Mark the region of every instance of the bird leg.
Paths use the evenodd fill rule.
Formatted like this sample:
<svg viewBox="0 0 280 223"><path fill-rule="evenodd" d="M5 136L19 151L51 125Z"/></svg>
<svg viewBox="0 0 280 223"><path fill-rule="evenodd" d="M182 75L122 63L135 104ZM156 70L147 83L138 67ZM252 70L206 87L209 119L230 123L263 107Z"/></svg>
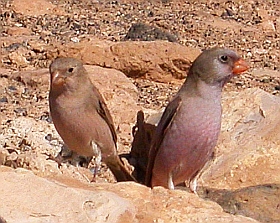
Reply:
<svg viewBox="0 0 280 223"><path fill-rule="evenodd" d="M192 192L196 195L198 196L196 189L197 191L197 180L199 176L200 175L196 175L193 179L189 181L189 187L191 191Z"/></svg>
<svg viewBox="0 0 280 223"><path fill-rule="evenodd" d="M98 145L92 140L90 143L91 146L94 153L94 155L92 159L93 163L94 163L94 167L90 170L93 172L93 178L91 182L95 182L96 176L100 169L101 165L102 156L101 151Z"/></svg>
<svg viewBox="0 0 280 223"><path fill-rule="evenodd" d="M174 190L175 189L174 184L172 178L172 173L169 173L168 180L168 187L170 190Z"/></svg>
<svg viewBox="0 0 280 223"><path fill-rule="evenodd" d="M192 192L197 195L198 195L196 189L197 191L197 181L205 171L209 168L211 164L214 159L215 155L215 152L212 152L210 159L207 161L201 169L202 170L197 171L197 172L192 179L190 179L189 183L189 187L191 191ZM186 184L187 186L187 183Z"/></svg>

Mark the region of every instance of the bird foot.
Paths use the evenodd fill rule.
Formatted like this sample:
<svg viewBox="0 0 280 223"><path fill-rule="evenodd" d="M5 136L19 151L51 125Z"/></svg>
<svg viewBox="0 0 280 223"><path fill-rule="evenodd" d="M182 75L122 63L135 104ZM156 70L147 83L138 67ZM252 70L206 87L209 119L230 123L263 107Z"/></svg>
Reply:
<svg viewBox="0 0 280 223"><path fill-rule="evenodd" d="M93 165L95 166L90 169L90 170L93 174L93 178L92 178L91 182L96 182L96 177L100 170L100 165Z"/></svg>
<svg viewBox="0 0 280 223"><path fill-rule="evenodd" d="M48 156L47 160L51 160L55 161L58 165L58 169L59 168L62 166L63 158L59 153L56 157L51 154L44 154Z"/></svg>
<svg viewBox="0 0 280 223"><path fill-rule="evenodd" d="M175 188L172 178L172 173L170 173L168 179L168 187L170 190L174 190Z"/></svg>
<svg viewBox="0 0 280 223"><path fill-rule="evenodd" d="M189 182L189 187L191 191L192 192L196 195L198 196L197 191L197 178L194 179Z"/></svg>
<svg viewBox="0 0 280 223"><path fill-rule="evenodd" d="M87 182L90 183L93 181L91 180L84 174L80 172L80 168L78 167L77 166L77 171L79 175L86 179Z"/></svg>

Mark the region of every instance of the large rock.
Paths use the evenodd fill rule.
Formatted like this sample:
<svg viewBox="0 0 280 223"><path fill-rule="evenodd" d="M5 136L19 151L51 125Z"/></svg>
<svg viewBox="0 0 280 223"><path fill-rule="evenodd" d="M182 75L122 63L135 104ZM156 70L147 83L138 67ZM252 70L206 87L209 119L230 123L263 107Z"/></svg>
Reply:
<svg viewBox="0 0 280 223"><path fill-rule="evenodd" d="M20 169L13 171L1 167L1 195L0 214L9 222L123 222L134 217L135 215L135 208L130 201L123 198L111 192L98 189L92 191L81 188L75 188L52 182L42 178L37 177L30 172Z"/></svg>
<svg viewBox="0 0 280 223"><path fill-rule="evenodd" d="M272 223L276 223L280 222L279 207L280 188L280 184L267 184L263 185L259 185L248 187L241 188L236 190L229 190L209 188L207 190L207 194L205 197L212 200L216 202L222 206L225 212L237 215L242 215L253 218L261 222Z"/></svg>
<svg viewBox="0 0 280 223"><path fill-rule="evenodd" d="M114 68L121 71L130 77L145 77L157 81L168 82L177 79L181 79L185 78L190 65L200 53L200 50L191 47L187 47L176 43L172 43L164 41L140 42L131 41L114 43L114 42L94 40L88 40L77 43L73 43L62 46L57 46L61 56L69 56L79 58L87 64L97 65L105 67Z"/></svg>
<svg viewBox="0 0 280 223"><path fill-rule="evenodd" d="M204 200L192 194L182 191L172 191L161 188L156 188L153 190L135 183L97 184L92 183L84 184L80 182L67 179L54 180L50 180L38 177L26 170L21 169L13 170L6 167L0 167L0 189L1 193L0 214L8 223L19 222L80 222L84 223L89 222L108 222L112 223L117 222L184 222L188 223L199 222L227 223L232 222L252 223L257 221L249 218L227 214L223 212L220 206L213 202Z"/></svg>
<svg viewBox="0 0 280 223"><path fill-rule="evenodd" d="M184 79L191 64L202 51L195 48L184 46L177 43L173 43L165 41L135 41L115 42L95 40L94 37L88 37L92 39L83 40L79 42L73 42L65 44L45 44L39 37L26 35L20 36L15 36L24 30L15 29L13 30L8 30L14 37L9 36L0 38L0 44L4 46L3 52L0 56L2 66L9 66L26 70L32 68L36 65L46 67L52 60L58 56L63 56L74 57L82 60L85 64L117 69L121 71L128 77L140 77L162 82L169 82L178 79ZM40 60L35 60L35 56L40 57ZM24 44L28 42L28 47ZM30 59L34 57L34 61Z"/></svg>
<svg viewBox="0 0 280 223"><path fill-rule="evenodd" d="M280 189L280 168L279 164L280 156L280 97L274 96L256 88L246 90L238 93L234 92L224 94L223 103L224 111L223 115L222 130L216 152L214 161L208 170L204 174L200 183L203 187L204 194L201 195L217 202L228 212L234 214L240 214L254 218L262 222L276 223L280 221L279 203Z"/></svg>
<svg viewBox="0 0 280 223"><path fill-rule="evenodd" d="M278 174L280 170L279 162L280 156L280 121L279 117L280 111L280 98L272 95L256 88L252 89L247 89L241 92L227 92L223 98L223 117L222 128L220 137L216 152L216 157L214 162L208 172L204 175L205 186L223 189L234 189L265 184L269 184L280 183L280 175Z"/></svg>

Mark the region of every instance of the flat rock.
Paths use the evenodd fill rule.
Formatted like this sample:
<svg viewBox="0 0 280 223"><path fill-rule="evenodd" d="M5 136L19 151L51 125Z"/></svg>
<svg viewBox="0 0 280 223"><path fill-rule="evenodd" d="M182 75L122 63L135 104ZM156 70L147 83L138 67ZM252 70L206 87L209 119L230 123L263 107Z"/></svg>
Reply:
<svg viewBox="0 0 280 223"><path fill-rule="evenodd" d="M50 180L38 177L31 172L23 169L14 170L6 167L0 167L0 178L1 182L0 187L1 195L0 214L6 221L11 223L16 222L87 222L146 222L216 222L233 222L252 223L257 221L249 218L227 214L223 212L221 207L215 203L210 201L206 201L192 194L182 191L171 191L159 187L152 190L144 186L134 183L101 184L93 183L84 184L78 181L77 182L65 179Z"/></svg>
<svg viewBox="0 0 280 223"><path fill-rule="evenodd" d="M37 177L30 172L22 169L12 171L5 168L1 168L1 197L0 212L8 222L82 222L121 222L126 219L129 219L135 216L135 209L131 202L111 192L98 190L92 191L88 191L83 189L68 187L64 185L52 182L42 178Z"/></svg>

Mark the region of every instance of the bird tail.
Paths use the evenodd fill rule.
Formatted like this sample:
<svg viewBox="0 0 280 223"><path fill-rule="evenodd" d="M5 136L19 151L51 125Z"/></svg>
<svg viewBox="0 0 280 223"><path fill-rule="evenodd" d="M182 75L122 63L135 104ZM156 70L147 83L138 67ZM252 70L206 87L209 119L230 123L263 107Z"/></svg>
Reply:
<svg viewBox="0 0 280 223"><path fill-rule="evenodd" d="M117 182L128 181L135 181L136 183L136 180L128 171L119 157L119 156L113 156L106 158L105 162L108 167L111 171L115 177L117 181Z"/></svg>

